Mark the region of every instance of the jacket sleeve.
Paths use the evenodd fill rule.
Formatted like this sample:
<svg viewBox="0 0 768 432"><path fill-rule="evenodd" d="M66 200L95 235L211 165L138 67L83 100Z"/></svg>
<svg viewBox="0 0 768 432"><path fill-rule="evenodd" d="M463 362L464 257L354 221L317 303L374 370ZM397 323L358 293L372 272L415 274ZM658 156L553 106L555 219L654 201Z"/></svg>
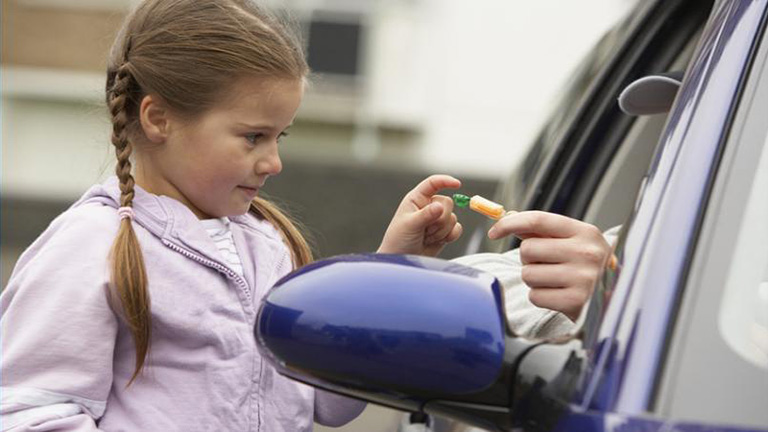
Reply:
<svg viewBox="0 0 768 432"><path fill-rule="evenodd" d="M577 325L563 314L556 311L537 307L531 303L528 297L530 289L521 279L522 265L518 248L501 254L495 253L485 253L469 255L457 258L452 261L493 274L500 282L504 290L504 300L507 319L511 329L518 335L529 338L540 338L561 336L570 333ZM617 226L606 231L603 235L606 240L612 247L615 243L621 226Z"/></svg>
<svg viewBox="0 0 768 432"><path fill-rule="evenodd" d="M365 402L353 399L315 388L314 416L314 421L324 426L337 427L345 425L360 415L366 406Z"/></svg>
<svg viewBox="0 0 768 432"><path fill-rule="evenodd" d="M455 259L457 263L472 267L491 274L498 279L504 291L505 310L510 328L515 334L528 338L538 338L566 334L573 326L573 322L564 315L556 311L537 307L531 303L528 297L530 289L522 280L521 274L522 266L518 249L514 249L501 254L495 253L484 253L469 255Z"/></svg>
<svg viewBox="0 0 768 432"><path fill-rule="evenodd" d="M0 362L2 369L2 386L0 390L0 428L5 431L97 431L97 420L103 415L112 382L113 353L118 327L116 317L108 303L108 277L107 258L110 246L100 226L87 219L64 218L57 221L22 255L0 300L0 324L2 331ZM116 225L108 231L116 232Z"/></svg>

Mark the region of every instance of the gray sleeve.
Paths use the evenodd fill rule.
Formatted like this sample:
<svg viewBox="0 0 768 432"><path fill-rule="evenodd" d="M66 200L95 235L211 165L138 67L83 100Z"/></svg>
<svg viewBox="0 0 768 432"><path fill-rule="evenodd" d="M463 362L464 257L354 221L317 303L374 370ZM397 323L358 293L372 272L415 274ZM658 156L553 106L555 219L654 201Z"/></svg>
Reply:
<svg viewBox="0 0 768 432"><path fill-rule="evenodd" d="M567 334L573 327L573 322L561 313L551 310L537 307L529 301L528 296L530 289L521 279L521 272L522 266L518 250L514 249L505 253L485 253L470 255L458 258L453 261L494 275L499 281L503 289L503 297L507 320L511 330L516 334L528 338L540 338L556 336Z"/></svg>
<svg viewBox="0 0 768 432"><path fill-rule="evenodd" d="M562 336L570 333L576 328L576 324L563 314L555 311L538 307L532 304L528 298L530 289L522 280L521 275L522 265L518 249L514 249L504 253L484 253L469 255L457 258L453 261L494 275L502 285L505 309L508 322L512 331L521 336L528 338L545 338ZM604 232L605 239L611 246L615 243L621 226L617 226Z"/></svg>

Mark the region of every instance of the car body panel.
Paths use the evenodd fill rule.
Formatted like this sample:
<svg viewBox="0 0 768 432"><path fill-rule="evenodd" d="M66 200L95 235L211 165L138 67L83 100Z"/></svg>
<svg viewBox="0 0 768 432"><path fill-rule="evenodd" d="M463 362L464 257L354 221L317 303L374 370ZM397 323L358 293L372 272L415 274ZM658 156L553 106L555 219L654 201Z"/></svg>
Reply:
<svg viewBox="0 0 768 432"><path fill-rule="evenodd" d="M578 431L601 432L719 432L761 432L761 430L735 427L724 425L706 425L689 422L664 421L648 416L643 417L639 416L635 417L615 413L591 412L589 413L573 413L566 416L551 431L556 432L569 432Z"/></svg>
<svg viewBox="0 0 768 432"><path fill-rule="evenodd" d="M619 255L622 275L615 288L616 295L607 311L600 331L601 337L618 342L620 354L609 359L614 365L607 364L605 368L624 372L620 385L612 391L594 392L605 396L600 400L589 400L587 406L632 414L641 414L649 408L673 320L685 273L701 220L701 211L719 160L720 150L732 116L733 106L722 101L735 103L761 29L766 7L766 1L732 1L722 3L705 35L697 57L691 67L661 142L662 149L652 167L640 202L632 218L632 228L628 230L624 246Z"/></svg>

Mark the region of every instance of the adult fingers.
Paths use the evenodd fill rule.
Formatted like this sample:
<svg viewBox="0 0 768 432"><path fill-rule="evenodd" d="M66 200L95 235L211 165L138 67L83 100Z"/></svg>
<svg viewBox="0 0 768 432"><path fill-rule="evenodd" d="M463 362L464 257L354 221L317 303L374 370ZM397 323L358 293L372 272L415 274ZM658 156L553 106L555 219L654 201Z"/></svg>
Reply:
<svg viewBox="0 0 768 432"><path fill-rule="evenodd" d="M559 263L571 260L573 256L573 242L569 239L532 237L523 240L520 245L519 249L521 262L524 264L539 263Z"/></svg>
<svg viewBox="0 0 768 432"><path fill-rule="evenodd" d="M537 211L525 211L506 215L501 219L489 230L488 234L491 239L497 239L511 234L523 239L534 237L546 237L565 238L573 236L584 230L590 229L591 225L585 223L568 217L552 213Z"/></svg>
<svg viewBox="0 0 768 432"><path fill-rule="evenodd" d="M540 288L529 290L529 299L531 303L539 307L561 312L570 318L571 320L576 321L583 306L589 299L591 293L587 290L576 288L555 289L549 288Z"/></svg>
<svg viewBox="0 0 768 432"><path fill-rule="evenodd" d="M560 263L564 262L581 263L590 265L601 266L605 261L610 252L610 247L603 237L590 238L574 237L566 239L533 237L522 240L519 250L522 264L537 263Z"/></svg>
<svg viewBox="0 0 768 432"><path fill-rule="evenodd" d="M521 277L524 283L531 288L564 288L572 285L574 277L573 273L574 269L570 266L561 264L530 264L522 266Z"/></svg>

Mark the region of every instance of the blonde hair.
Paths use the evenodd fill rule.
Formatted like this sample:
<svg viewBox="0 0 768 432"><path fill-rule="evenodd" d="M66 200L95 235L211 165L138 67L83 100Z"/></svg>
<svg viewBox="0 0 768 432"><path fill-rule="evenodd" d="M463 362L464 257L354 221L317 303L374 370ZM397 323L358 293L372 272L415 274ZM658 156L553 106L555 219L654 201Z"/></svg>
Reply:
<svg viewBox="0 0 768 432"><path fill-rule="evenodd" d="M112 120L113 128L111 140L117 156L116 172L121 192L120 206L132 207L134 195L134 179L131 173L130 158L135 140L144 135L137 116L142 97L150 94L159 96L175 113L192 118L202 114L224 98L232 83L240 76L262 76L266 78L288 78L304 80L309 71L299 39L286 23L247 0L145 0L127 17L114 42L107 65L106 98ZM147 275L140 246L130 219L123 219L111 250L112 281L115 297L121 302L124 318L132 334L136 350L135 370L129 384L133 382L142 370L149 351L152 327ZM294 268L304 265L312 260L311 250L294 222L275 205L262 198L257 198L250 204L250 213L273 224L282 234L291 252Z"/></svg>

